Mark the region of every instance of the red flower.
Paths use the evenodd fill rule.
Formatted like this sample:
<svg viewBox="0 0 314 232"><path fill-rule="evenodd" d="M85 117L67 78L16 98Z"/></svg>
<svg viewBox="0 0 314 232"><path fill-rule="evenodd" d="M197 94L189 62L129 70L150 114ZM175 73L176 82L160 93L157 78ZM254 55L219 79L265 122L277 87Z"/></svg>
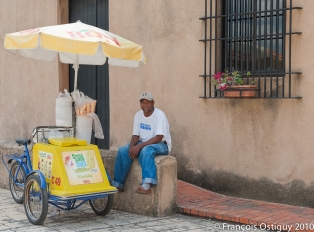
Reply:
<svg viewBox="0 0 314 232"><path fill-rule="evenodd" d="M214 75L215 80L220 80L221 78L222 73L220 72L219 72L215 74Z"/></svg>
<svg viewBox="0 0 314 232"><path fill-rule="evenodd" d="M225 90L227 86L224 82L223 84L220 84L220 90Z"/></svg>

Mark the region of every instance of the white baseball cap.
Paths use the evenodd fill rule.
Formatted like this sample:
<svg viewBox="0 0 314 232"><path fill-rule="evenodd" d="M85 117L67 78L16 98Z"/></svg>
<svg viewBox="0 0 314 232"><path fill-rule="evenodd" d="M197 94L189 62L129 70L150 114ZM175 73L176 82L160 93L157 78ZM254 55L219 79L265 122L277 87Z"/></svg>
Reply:
<svg viewBox="0 0 314 232"><path fill-rule="evenodd" d="M146 99L150 101L154 99L153 95L149 92L144 92L142 93L141 93L140 98L141 99L139 100Z"/></svg>

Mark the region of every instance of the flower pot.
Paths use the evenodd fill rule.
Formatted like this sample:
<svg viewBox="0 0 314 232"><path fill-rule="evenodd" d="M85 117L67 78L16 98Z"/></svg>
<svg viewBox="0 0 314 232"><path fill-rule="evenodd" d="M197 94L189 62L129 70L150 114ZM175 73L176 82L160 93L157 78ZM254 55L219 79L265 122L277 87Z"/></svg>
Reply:
<svg viewBox="0 0 314 232"><path fill-rule="evenodd" d="M256 85L242 85L240 86L234 86L228 87L223 91L224 93L224 97L233 98L237 98L244 97L248 98L251 97L255 97L255 92L258 90Z"/></svg>

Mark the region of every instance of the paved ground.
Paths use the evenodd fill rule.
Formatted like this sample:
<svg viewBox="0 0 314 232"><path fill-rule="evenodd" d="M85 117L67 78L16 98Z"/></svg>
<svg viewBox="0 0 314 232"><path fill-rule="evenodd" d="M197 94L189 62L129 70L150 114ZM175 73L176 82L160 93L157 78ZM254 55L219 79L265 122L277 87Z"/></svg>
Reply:
<svg viewBox="0 0 314 232"><path fill-rule="evenodd" d="M16 204L11 197L9 190L0 189L0 231L58 231L62 232L73 231L183 231L255 231L259 232L264 231L314 231L314 209L259 201L225 196L198 187L179 180L178 181L178 190L177 203L180 214L162 218L149 217L113 210L105 217L96 216L88 204L82 205L79 209L68 212L62 211L59 215L53 216L48 216L42 226L35 226L30 223L25 215L23 205ZM48 214L54 213L54 207L50 207Z"/></svg>
<svg viewBox="0 0 314 232"><path fill-rule="evenodd" d="M237 225L230 223L212 220L208 218L204 218L179 214L168 217L158 218L142 216L119 211L112 210L107 216L103 217L96 216L87 204L80 207L79 209L67 212L63 211L58 216L47 216L47 218L42 226L37 226L30 224L24 212L23 205L17 204L14 202L10 194L9 190L0 189L0 231L28 231L33 232L58 231L62 232L79 231L116 231L114 232L124 231L196 231L264 231L256 229L252 226L244 225ZM48 214L54 212L54 208L51 207Z"/></svg>
<svg viewBox="0 0 314 232"><path fill-rule="evenodd" d="M264 231L270 228L279 231L314 231L314 209L310 208L287 205L267 202L240 198L226 196L209 191L187 183L182 181L178 180L177 199L177 204L180 212L185 214L217 219L227 222L233 222L251 225L252 226L258 226Z"/></svg>

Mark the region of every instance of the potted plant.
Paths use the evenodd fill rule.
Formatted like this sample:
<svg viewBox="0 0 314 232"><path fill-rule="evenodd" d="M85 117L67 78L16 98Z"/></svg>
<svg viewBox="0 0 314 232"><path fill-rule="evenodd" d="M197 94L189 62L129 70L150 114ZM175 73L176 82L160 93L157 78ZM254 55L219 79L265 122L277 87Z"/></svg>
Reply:
<svg viewBox="0 0 314 232"><path fill-rule="evenodd" d="M251 81L251 84L249 85L244 84L244 81L242 75L238 72L240 71L234 71L230 73L227 71L223 72L219 72L215 74L214 75L214 79L213 81L215 85L218 85L220 90L224 92L224 97L254 97L257 89L257 85L254 85L254 81ZM248 71L245 76L248 77L252 74Z"/></svg>

